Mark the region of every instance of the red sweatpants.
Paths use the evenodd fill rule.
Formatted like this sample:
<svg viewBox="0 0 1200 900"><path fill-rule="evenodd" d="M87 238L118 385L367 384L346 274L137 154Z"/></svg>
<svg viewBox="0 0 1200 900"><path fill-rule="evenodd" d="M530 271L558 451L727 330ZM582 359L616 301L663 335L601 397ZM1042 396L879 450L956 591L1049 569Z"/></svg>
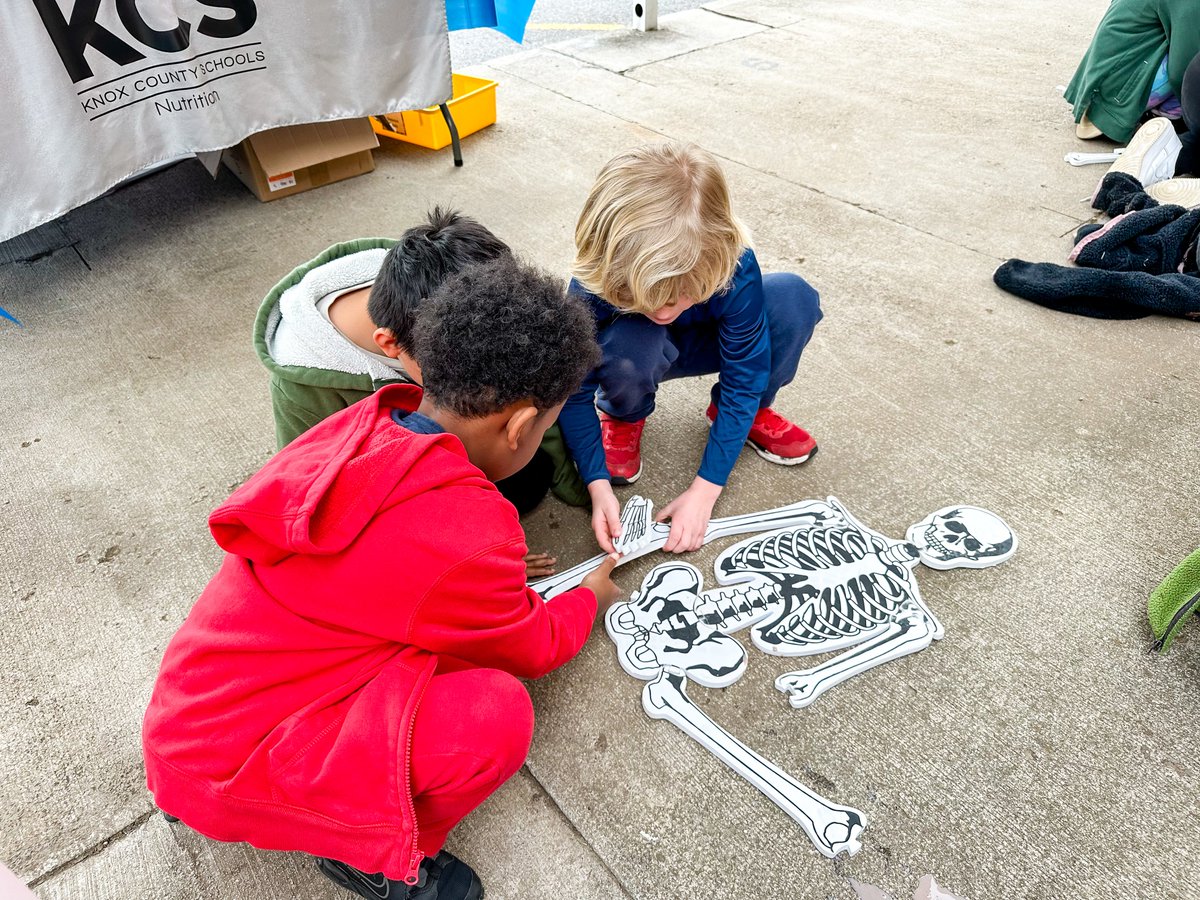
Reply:
<svg viewBox="0 0 1200 900"><path fill-rule="evenodd" d="M512 675L498 670L475 668L435 675L427 687L415 717L411 751L411 780L417 821L419 850L432 857L441 849L449 831L515 773L525 761L532 737L534 720L531 701L524 685Z"/></svg>

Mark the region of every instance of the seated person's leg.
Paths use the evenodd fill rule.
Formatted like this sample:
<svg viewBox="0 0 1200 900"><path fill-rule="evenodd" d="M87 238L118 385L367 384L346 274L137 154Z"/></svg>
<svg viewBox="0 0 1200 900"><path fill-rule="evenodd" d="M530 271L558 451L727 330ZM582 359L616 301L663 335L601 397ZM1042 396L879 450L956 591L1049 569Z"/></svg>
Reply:
<svg viewBox="0 0 1200 900"><path fill-rule="evenodd" d="M533 709L527 690L515 677L494 669L467 669L435 676L428 685L417 712L413 730L411 752L411 782L417 821L419 850L434 858L445 841L447 833L515 773L526 759L533 731Z"/></svg>
<svg viewBox="0 0 1200 900"><path fill-rule="evenodd" d="M771 273L763 275L763 289L772 350L771 371L766 390L760 402L760 408L772 406L779 390L794 379L800 357L822 317L818 293L802 278L792 273Z"/></svg>
<svg viewBox="0 0 1200 900"><path fill-rule="evenodd" d="M1183 119L1189 130L1180 136L1182 147L1176 162L1175 175L1200 176L1200 54L1193 58L1185 72L1182 83L1180 97L1183 114Z"/></svg>
<svg viewBox="0 0 1200 900"><path fill-rule="evenodd" d="M513 676L494 669L462 668L462 661L451 661L449 673L435 675L429 683L416 713L410 749L410 775L420 850L425 855L414 890L418 896L435 896L442 900L480 900L484 890L471 867L441 848L449 831L518 770L525 760L533 733L533 710L526 688ZM336 860L318 857L318 870L346 890L364 897L408 895L405 885L377 873L369 874Z"/></svg>
<svg viewBox="0 0 1200 900"><path fill-rule="evenodd" d="M600 385L597 395L597 407L603 412L621 421L634 422L647 418L654 410L656 391L679 354L666 329L642 316L620 316L597 336L603 357L598 372Z"/></svg>
<svg viewBox="0 0 1200 900"><path fill-rule="evenodd" d="M597 375L599 382L595 404L600 411L602 438L607 466L613 485L628 484L638 480L642 471L640 444L644 422L654 409L657 389L677 358L678 352L666 328L638 315L620 316L597 336L603 357Z"/></svg>

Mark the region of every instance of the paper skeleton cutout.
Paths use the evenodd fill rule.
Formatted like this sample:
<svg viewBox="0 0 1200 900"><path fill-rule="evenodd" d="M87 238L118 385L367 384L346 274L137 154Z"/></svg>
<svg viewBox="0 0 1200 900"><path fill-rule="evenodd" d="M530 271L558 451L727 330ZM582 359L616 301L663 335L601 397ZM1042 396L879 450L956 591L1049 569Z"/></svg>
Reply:
<svg viewBox="0 0 1200 900"><path fill-rule="evenodd" d="M611 607L606 618L606 629L617 647L622 667L633 676L649 681L642 693L642 706L649 717L670 721L772 800L803 828L820 852L831 859L843 851L852 856L860 847L859 837L867 818L858 810L834 804L810 790L732 736L691 702L686 693L687 677L704 686L725 687L740 678L746 667L745 651L737 640L722 634L700 614L702 581L699 571L687 563L670 563L655 567L629 602Z"/></svg>
<svg viewBox="0 0 1200 900"><path fill-rule="evenodd" d="M753 516L735 517L739 531L776 529L740 542L722 552L713 565L720 588L704 591L701 573L686 562L665 563L652 569L633 598L610 609L605 626L616 646L620 665L629 675L652 682L643 690L643 706L649 717L669 719L760 790L803 827L820 852L829 857L857 851L866 817L858 810L829 803L753 752L692 705L684 689L686 677L705 687L725 687L737 681L746 669L745 650L729 634L751 626L754 645L774 655L795 656L844 651L823 665L783 675L775 681L795 708L806 706L831 687L884 662L919 651L943 635L942 626L921 599L913 571L919 561L938 569L995 566L1016 551L1016 536L1001 519L983 509L965 506L943 508L908 530L906 542L891 539L862 525L832 496L826 502L808 501L760 515L757 526ZM639 515L649 517L650 503L639 499L630 524L637 528ZM768 524L786 516L786 525Z"/></svg>
<svg viewBox="0 0 1200 900"><path fill-rule="evenodd" d="M670 525L653 522L653 502L635 495L627 501L621 515L622 533L613 545L621 555L618 566L660 549L665 545L670 533ZM720 538L743 534L762 532L785 527L810 523L811 517L807 510L811 502L803 502L762 512L711 519L704 535L704 544ZM545 599L550 599L577 586L605 560L606 554L599 554L562 572L531 583L531 587Z"/></svg>
<svg viewBox="0 0 1200 900"><path fill-rule="evenodd" d="M921 548L921 562L932 568L943 570L959 567L983 568L996 565L1008 559L1016 549L1016 536L1001 519L989 511L970 506L944 507L908 529L907 540Z"/></svg>

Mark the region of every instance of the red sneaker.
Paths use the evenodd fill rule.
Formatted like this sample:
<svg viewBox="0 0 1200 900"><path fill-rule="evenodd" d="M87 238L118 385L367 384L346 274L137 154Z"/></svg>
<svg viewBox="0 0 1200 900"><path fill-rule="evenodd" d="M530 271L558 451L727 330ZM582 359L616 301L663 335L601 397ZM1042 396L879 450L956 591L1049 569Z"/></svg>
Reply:
<svg viewBox="0 0 1200 900"><path fill-rule="evenodd" d="M631 484L639 478L642 472L640 449L641 436L645 425L645 419L634 422L627 422L616 419L603 412L599 412L605 458L612 485L624 485Z"/></svg>
<svg viewBox="0 0 1200 900"><path fill-rule="evenodd" d="M817 453L817 443L808 432L789 421L769 407L759 409L747 438L747 443L763 458L780 465L797 465L805 462ZM716 419L716 406L710 403L706 415L710 423Z"/></svg>

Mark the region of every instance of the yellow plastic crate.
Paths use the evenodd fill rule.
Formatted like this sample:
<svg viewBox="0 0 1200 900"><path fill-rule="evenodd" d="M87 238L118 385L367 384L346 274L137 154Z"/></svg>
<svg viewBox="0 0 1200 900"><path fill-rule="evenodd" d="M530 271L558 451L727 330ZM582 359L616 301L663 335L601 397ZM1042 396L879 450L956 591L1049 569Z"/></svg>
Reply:
<svg viewBox="0 0 1200 900"><path fill-rule="evenodd" d="M452 97L448 104L460 137L466 137L496 122L496 81L453 73L452 78ZM450 131L439 108L434 106L422 109L391 113L384 116L396 131L390 131L373 116L371 125L378 136L403 141L436 150L449 146L451 142Z"/></svg>

